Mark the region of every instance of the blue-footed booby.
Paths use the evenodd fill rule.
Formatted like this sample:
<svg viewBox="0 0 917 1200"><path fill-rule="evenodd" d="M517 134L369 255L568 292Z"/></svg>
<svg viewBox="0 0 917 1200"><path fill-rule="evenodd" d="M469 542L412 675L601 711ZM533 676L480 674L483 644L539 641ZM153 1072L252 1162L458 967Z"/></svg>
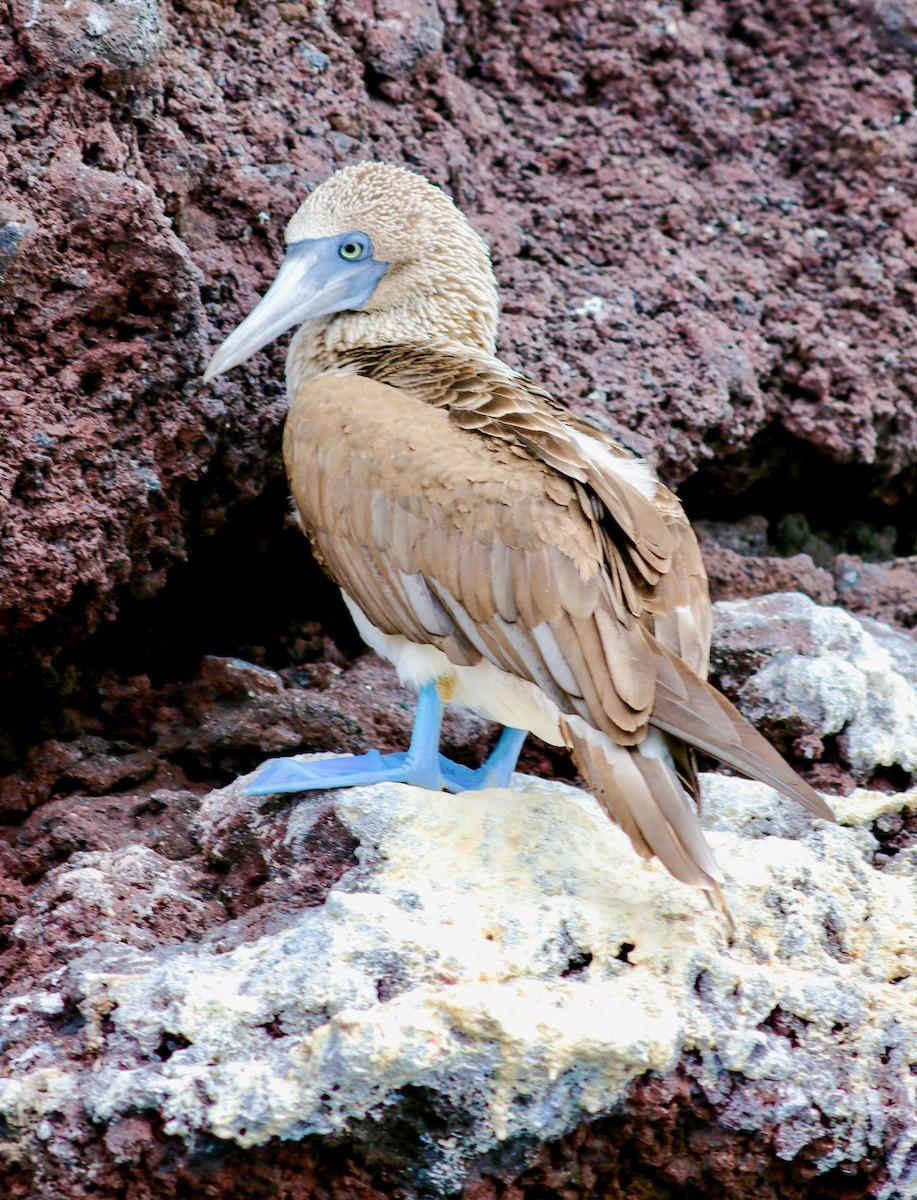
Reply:
<svg viewBox="0 0 917 1200"><path fill-rule="evenodd" d="M226 372L296 325L285 367L290 406L284 434L284 459L301 524L321 564L338 585L362 638L420 692L408 752L269 763L248 791L263 794L394 780L449 791L509 784L526 732L572 750L577 766L608 813L646 859L656 855L677 879L705 890L720 908L722 875L701 830L694 750L702 750L743 774L766 782L822 818L834 819L826 803L707 680L712 613L701 554L681 505L645 463L494 355L499 303L487 248L451 200L422 176L390 164L364 163L338 170L309 195L287 225L285 259L264 298L216 351L204 379ZM493 753L476 771L439 755L440 718L446 702L462 705L504 727Z"/></svg>

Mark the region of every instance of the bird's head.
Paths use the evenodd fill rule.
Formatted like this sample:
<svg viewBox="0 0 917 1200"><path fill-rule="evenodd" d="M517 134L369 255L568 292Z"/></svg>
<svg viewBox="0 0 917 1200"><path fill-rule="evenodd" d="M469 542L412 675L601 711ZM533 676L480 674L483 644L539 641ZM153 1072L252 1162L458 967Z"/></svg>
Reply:
<svg viewBox="0 0 917 1200"><path fill-rule="evenodd" d="M231 333L214 355L204 377L206 381L247 360L252 354L295 325L305 326L291 349L291 359L301 338L305 355L320 359L310 344L320 340L326 358L337 350L404 342L419 343L440 339L493 353L497 318L496 289L487 248L450 199L422 176L386 163L364 163L338 170L309 195L285 229L286 253L274 283L248 317Z"/></svg>

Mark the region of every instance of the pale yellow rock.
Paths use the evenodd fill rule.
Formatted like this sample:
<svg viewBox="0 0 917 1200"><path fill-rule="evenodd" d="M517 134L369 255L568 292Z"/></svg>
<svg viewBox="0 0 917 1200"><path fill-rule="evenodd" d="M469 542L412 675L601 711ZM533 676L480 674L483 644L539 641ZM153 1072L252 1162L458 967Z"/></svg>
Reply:
<svg viewBox="0 0 917 1200"><path fill-rule="evenodd" d="M670 1072L686 1052L699 1057L702 1081L727 1127L774 1129L777 1151L789 1159L814 1138L824 1145L823 1169L885 1146L889 1159L888 1195L910 1195L905 1161L917 1138L917 1004L915 1000L917 907L912 856L900 870L876 870L871 825L878 815L915 805L917 793L896 797L860 792L838 805L842 825L813 822L761 785L716 775L703 781L711 842L727 876L726 893L739 930L734 940L700 893L677 883L658 865L641 861L592 798L575 789L517 776L518 788L452 796L391 784L334 793L335 814L359 840L361 865L343 875L321 907L303 910L283 929L224 953L193 943L148 954L112 952L109 971L97 955L81 976L84 1012L106 1009L111 1030L93 1072L68 1080L98 1122L148 1106L162 1113L167 1131L191 1138L198 1130L249 1146L279 1137L340 1132L397 1104L403 1088L424 1088L469 1115L469 1126L430 1149L444 1194L460 1179L470 1158L516 1136L551 1139L591 1114L609 1111L644 1072ZM36 1073L26 1064L0 1087L0 1108L21 1123L40 1119ZM200 820L206 833L234 805L258 832L273 818L240 794L245 780L206 799ZM86 854L73 865L65 886L99 890L112 865ZM286 835L293 848L328 798L298 801ZM166 1031L189 1042L161 1063L152 1053Z"/></svg>

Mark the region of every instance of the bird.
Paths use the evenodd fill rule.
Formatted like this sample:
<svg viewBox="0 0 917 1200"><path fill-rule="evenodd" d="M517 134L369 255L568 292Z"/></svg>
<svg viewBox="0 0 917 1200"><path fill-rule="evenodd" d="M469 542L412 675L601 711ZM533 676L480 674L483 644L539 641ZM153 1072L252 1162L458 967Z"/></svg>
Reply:
<svg viewBox="0 0 917 1200"><path fill-rule="evenodd" d="M527 734L571 751L581 776L642 858L658 858L675 878L702 891L728 918L723 875L701 828L698 750L751 778L763 781L826 821L835 819L826 802L708 680L712 605L699 545L680 502L644 460L496 356L499 295L487 246L449 196L423 176L393 163L363 162L337 169L309 193L286 226L284 256L274 282L253 310L216 350L203 377L208 383L296 326L285 362L289 408L283 435L284 461L298 519L321 566L339 587L360 636L419 692L408 751L268 762L247 790L255 796L392 781L454 792L510 785ZM442 713L451 702L503 726L493 751L478 768L466 767L439 754Z"/></svg>

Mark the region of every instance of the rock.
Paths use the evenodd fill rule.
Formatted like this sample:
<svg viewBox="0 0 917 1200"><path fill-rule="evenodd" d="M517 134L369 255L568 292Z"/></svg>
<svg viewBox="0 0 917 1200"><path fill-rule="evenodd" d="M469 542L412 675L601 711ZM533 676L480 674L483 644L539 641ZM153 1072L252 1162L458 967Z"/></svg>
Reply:
<svg viewBox="0 0 917 1200"><path fill-rule="evenodd" d="M708 576L711 597L714 601L722 599L743 599L770 594L774 592L799 591L820 604L832 604L837 598L834 582L829 572L816 566L809 555L800 554L785 558L770 556L751 557L740 554L731 549L704 541L703 546L704 561Z"/></svg>
<svg viewBox="0 0 917 1200"><path fill-rule="evenodd" d="M249 769L264 756L308 751L345 750L361 753L373 747L396 750L408 742L417 692L398 683L393 667L368 654L346 673L334 669L317 687L306 673L291 671L286 677L238 659L207 658L198 681L190 690L186 710L197 724L177 756L199 772L211 769L225 778ZM459 709L449 709L442 725L444 753L456 752L460 758L484 759L492 727L485 721Z"/></svg>
<svg viewBox="0 0 917 1200"><path fill-rule="evenodd" d="M13 0L11 7L12 23L21 46L26 49L38 66L48 71L84 74L100 69L104 75L128 78L156 62L165 42L166 28L163 12L156 0L68 0Z"/></svg>
<svg viewBox="0 0 917 1200"><path fill-rule="evenodd" d="M897 624L909 629L917 628L917 557L901 558L885 562L866 562L854 555L838 555L834 562L833 571L836 580L838 602L850 611L859 614L867 614L885 623Z"/></svg>
<svg viewBox="0 0 917 1200"><path fill-rule="evenodd" d="M8 209L0 220L0 297L8 274L27 239L35 234L35 226L26 215Z"/></svg>
<svg viewBox="0 0 917 1200"><path fill-rule="evenodd" d="M240 522L273 480L274 544L283 508L277 437L284 410L280 346L206 391L197 382L208 352L262 291L281 252L281 227L302 193L339 163L373 155L408 163L449 188L492 244L505 313L500 348L509 361L651 454L670 483L700 476L724 513L741 506L745 484L758 484L778 503L784 487L780 465L807 452L838 471L836 493L844 502L883 491L891 524L907 526L908 478L914 464L914 216L909 200L913 99L908 4L793 3L776 18L766 4L746 5L739 19L722 3L664 18L633 0L610 6L455 7L444 0L352 0L320 10L285 0L227 15L217 0L16 0L0 25L0 262L15 252L0 289L6 319L0 488L4 543L0 628L3 673L52 679L56 691L87 634L186 577L177 569L189 554L199 559L212 531ZM822 597L824 580L807 568L805 586ZM756 567L745 590L763 587Z"/></svg>
<svg viewBox="0 0 917 1200"><path fill-rule="evenodd" d="M893 46L900 46L912 55L917 53L917 7L912 0L865 0L863 7L864 12L872 21L881 39Z"/></svg>
<svg viewBox="0 0 917 1200"><path fill-rule="evenodd" d="M904 557L875 562L854 553L837 552L839 546L821 535L813 534L807 522L798 515L785 515L776 525L772 540L768 521L762 517L749 517L737 522L697 521L694 525L703 553L713 600L744 599L779 591L800 591L821 605L835 603L858 616L869 615L884 623L912 630L917 624L917 557ZM878 530L857 521L840 533L838 543L872 540L885 547L889 540L894 541L896 530L891 526ZM799 523L799 536L788 536L789 528ZM818 554L819 566L804 548L808 547Z"/></svg>
<svg viewBox="0 0 917 1200"><path fill-rule="evenodd" d="M68 713L69 738L48 738L30 748L20 769L0 778L0 817L21 833L21 822L35 809L44 822L49 802L86 804L91 796L114 800L128 792L142 797L176 789L203 793L253 768L265 755L328 750L360 752L376 747L385 750L404 749L409 739L417 693L399 683L393 667L368 653L346 670L326 659L277 672L237 658L207 656L191 681L154 688L146 675L121 682L109 677L102 700L104 723L73 710ZM496 737L495 726L469 713L450 708L445 714L442 731L444 752L457 760L474 766L486 757ZM549 751L531 738L521 758L526 770L554 774L565 765L564 752ZM99 811L94 809L90 823L103 823Z"/></svg>
<svg viewBox="0 0 917 1200"><path fill-rule="evenodd" d="M917 637L914 633L903 632L869 616L858 616L857 620L862 627L888 654L896 672L904 677L913 687L917 688Z"/></svg>
<svg viewBox="0 0 917 1200"><path fill-rule="evenodd" d="M44 216L33 220L37 231L23 236L2 285L4 306L13 313L18 335L10 345L4 368L24 382L22 353L28 341L56 373L53 392L47 384L4 393L2 494L0 498L5 550L0 571L0 628L7 634L0 645L0 665L22 659L49 636L44 629L26 644L9 638L73 609L74 591L83 593L78 619L83 637L116 611L111 592L128 584L137 598L157 591L165 578L166 566L184 554L187 536L179 517L181 489L199 469L202 454L212 452L222 408L198 403L186 389L187 368L174 354L174 337L183 329L187 352L201 351L197 270L152 187L122 172L103 170L85 163L75 148L62 147L36 183L36 196L43 196ZM154 360L161 384L170 377L173 393L149 404L150 436L141 438L124 415L137 400L124 385L134 374L151 368ZM121 318L120 334L87 344L81 332L84 325ZM67 252L57 250L49 225L67 230ZM104 283L97 275L104 259ZM103 225L107 241L98 240Z"/></svg>
<svg viewBox="0 0 917 1200"><path fill-rule="evenodd" d="M18 1089L12 1131L0 1130L1 1173L12 1196L80 1200L81 1195L326 1195L336 1200L442 1187L426 1174L433 1153L453 1180L483 1136L495 1136L485 1105L457 1114L444 1091L409 1086L341 1137L273 1139L246 1148L199 1130L195 1147L163 1130L162 1100L185 1064L209 1082L199 1042L169 1027L169 1013L106 1012L92 957L117 989L134 974L137 995L201 955L212 982L248 945L269 954L310 920L327 921L325 897L374 895L363 819L313 806L307 832L293 804L248 808L237 795L206 828L194 819L203 793L252 767L265 752L404 747L410 699L371 658L350 667L349 638L331 592L290 548L278 441L285 411L280 345L208 389L198 384L211 349L250 306L274 274L284 223L303 192L336 166L375 155L425 171L464 207L489 240L502 289L501 354L657 463L706 503L696 511L735 520L802 512L825 566L803 553L782 561L751 530L710 560L719 595L752 595L763 587L838 598L913 685L912 644L867 617L914 625L909 559L864 565L867 548L851 544L839 570L822 536L861 518L881 533L881 559L912 552L917 208L911 202L914 108L911 6L906 2L596 6L271 1L227 8L220 0L17 0L0 16L0 971L8 996L35 997L10 1014L15 1076L0 1074L3 1087ZM605 1117L588 1116L548 1144L509 1138L465 1181L466 1198L670 1193L794 1200L815 1186L875 1195L914 1187L907 1181L908 1126L914 1106L899 1044L864 1046L844 1103L875 1106L874 1149L834 1166L816 1139L792 1158L787 1083L721 1071L702 1032L670 1070L625 1081ZM849 780L847 755L906 757L907 730L893 710L883 749L863 645L850 636L851 712L869 680L859 744L821 731L828 701L794 731L775 713L771 732ZM82 1083L123 1053L126 1087L141 1076L163 1087L150 1106L98 1124L89 1119ZM917 822L894 798L874 819L872 862L904 879ZM538 1095L510 1105L507 1129L547 1120L554 1087L560 1129L587 1107L541 1072ZM601 971L574 945L525 978L564 992ZM262 1031L245 1026L240 1048L267 1045L265 1079L305 1034L269 1016ZM778 1039L779 1056L809 1045L800 1003L765 1015L761 1037ZM448 752L480 759L490 731L459 719L446 727ZM790 818L749 792L743 817L775 831ZM793 919L809 893L764 891L768 914L783 904ZM197 1098L188 1122L208 1122L229 1090ZM527 747L527 769L570 770L559 756ZM898 1065L900 1143L890 1158L892 1083ZM660 1040L636 1049L618 1078L655 1059ZM755 648L723 660L740 686ZM743 989L723 1003L754 1019ZM871 954L838 963L858 979ZM563 1014L550 1013L555 1046L563 1046ZM163 1039L144 1053L129 1030ZM817 679L816 700L829 699L833 680ZM408 1005L409 988L375 1002Z"/></svg>
<svg viewBox="0 0 917 1200"><path fill-rule="evenodd" d="M372 17L367 20L364 33L366 62L384 79L398 80L412 72L442 49L444 32L444 20L437 0L415 0L409 3L392 0L375 0Z"/></svg>
<svg viewBox="0 0 917 1200"><path fill-rule="evenodd" d="M912 630L917 624L917 557L905 557L883 560L880 551L894 541L897 531L889 525L880 530L861 521L851 523L832 541L827 533L815 535L801 514L787 514L775 523L773 533L766 518L753 516L732 523L702 519L694 522L707 570L712 600L735 600L784 591L800 591L821 605L834 603L859 616L871 616L884 623ZM869 557L837 550L852 543L871 543ZM818 565L807 549L818 555Z"/></svg>
<svg viewBox="0 0 917 1200"><path fill-rule="evenodd" d="M7 1149L54 1199L91 1169L124 1189L144 1174L142 1146L160 1124L173 1152L158 1194L173 1195L168 1178L194 1155L238 1162L238 1149L301 1142L319 1157L326 1138L359 1149L413 1144L414 1160L400 1163L401 1182L433 1196L454 1194L475 1172L518 1175L527 1150L625 1104L637 1129L646 1072L665 1081L687 1071L713 1111L725 1163L730 1143L752 1129L772 1158L821 1176L841 1166L870 1172L885 1196L907 1187L908 1152L917 1142L913 1062L917 1015L908 981L915 975L913 857L905 850L878 871L873 826L884 815L910 813L917 797L859 793L841 804L842 826L809 821L761 785L707 776L703 786L738 931L734 943L702 897L638 858L591 798L574 789L518 776L519 790L445 796L391 784L306 798L275 815L235 785L204 800L197 833L206 849L241 819L264 847L284 842L296 856L329 811L358 846L357 856L316 906L287 909L271 928L217 920L193 870L138 847L81 854L51 872L13 931L14 942L58 945L54 964L20 979L2 1009L5 1044L0 1094ZM382 1150L388 1188L397 1187L396 1152ZM722 1194L749 1195L740 1167Z"/></svg>
<svg viewBox="0 0 917 1200"><path fill-rule="evenodd" d="M769 522L762 516L750 516L738 521L728 522L703 519L693 521L692 524L706 556L716 548L728 550L742 557L766 557L772 550L769 541Z"/></svg>
<svg viewBox="0 0 917 1200"><path fill-rule="evenodd" d="M825 738L836 736L843 760L864 778L878 766L897 765L909 772L917 769L917 692L912 681L895 669L891 653L902 635L886 627L881 632L886 641L884 646L854 617L838 608L818 606L800 593L782 593L755 599L716 604L713 661L717 678L749 719L763 727L775 740L806 758L822 758ZM902 664L912 673L913 652Z"/></svg>

